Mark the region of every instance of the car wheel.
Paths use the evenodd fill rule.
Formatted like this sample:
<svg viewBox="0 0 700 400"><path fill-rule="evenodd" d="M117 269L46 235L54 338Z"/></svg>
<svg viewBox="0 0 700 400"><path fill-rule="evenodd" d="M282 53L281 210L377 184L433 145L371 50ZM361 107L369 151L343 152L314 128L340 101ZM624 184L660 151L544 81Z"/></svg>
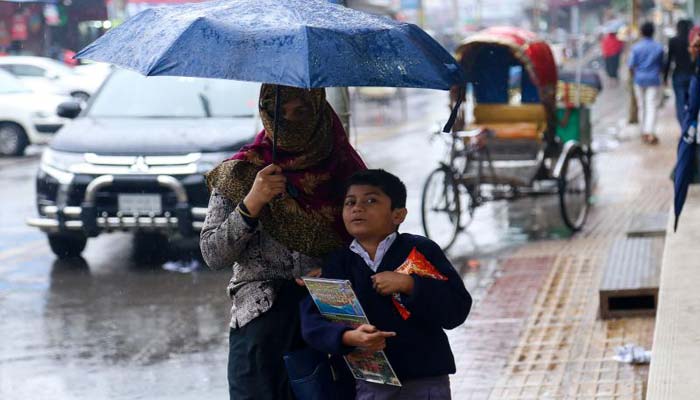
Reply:
<svg viewBox="0 0 700 400"><path fill-rule="evenodd" d="M63 259L79 257L85 248L88 238L81 234L59 233L61 234L49 234L48 237L49 244L53 252L59 259Z"/></svg>
<svg viewBox="0 0 700 400"><path fill-rule="evenodd" d="M90 97L90 96L88 93L80 91L76 92L71 93L71 97L81 102L87 102Z"/></svg>
<svg viewBox="0 0 700 400"><path fill-rule="evenodd" d="M20 126L13 123L0 123L0 155L5 156L16 156L24 154L24 151L28 144L28 140L25 132Z"/></svg>

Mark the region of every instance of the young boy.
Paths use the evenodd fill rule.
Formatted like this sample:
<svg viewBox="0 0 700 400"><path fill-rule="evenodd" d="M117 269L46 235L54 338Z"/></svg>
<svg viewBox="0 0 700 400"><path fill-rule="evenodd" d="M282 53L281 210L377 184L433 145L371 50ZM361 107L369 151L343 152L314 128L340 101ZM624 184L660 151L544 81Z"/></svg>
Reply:
<svg viewBox="0 0 700 400"><path fill-rule="evenodd" d="M355 329L326 320L309 297L302 302L302 335L313 348L335 355L343 355L355 351L384 351L403 387L371 383L361 380L356 381L357 399L411 399L415 398L450 399L449 376L457 370L447 337L443 330L457 327L465 321L470 309L472 300L461 279L437 244L424 237L398 232L398 227L406 218L406 188L399 178L383 170L367 170L356 173L348 180L343 209L343 219L346 229L354 239L349 247L331 255L323 269L323 278L349 280L368 318L374 325L363 325ZM437 270L439 278L400 273L394 271L405 262L415 248Z"/></svg>

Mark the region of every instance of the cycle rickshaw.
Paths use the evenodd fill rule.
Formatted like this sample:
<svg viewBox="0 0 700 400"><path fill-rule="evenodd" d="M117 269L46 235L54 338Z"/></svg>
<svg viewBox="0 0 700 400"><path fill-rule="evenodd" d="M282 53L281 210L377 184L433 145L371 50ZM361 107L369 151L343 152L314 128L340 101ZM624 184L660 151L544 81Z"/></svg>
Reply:
<svg viewBox="0 0 700 400"><path fill-rule="evenodd" d="M462 106L460 118L449 135L449 159L431 172L424 185L422 196L422 221L425 234L446 250L453 244L459 232L465 229L471 221L476 208L489 201L516 199L525 196L558 195L563 222L574 233L582 228L588 215L591 192L590 127L575 138L558 136L557 99L557 69L550 47L533 33L516 28L496 27L474 34L457 48L457 57L468 78L467 92L474 102L464 102L474 107ZM456 101L458 96L464 96L464 87L451 91L451 101Z"/></svg>

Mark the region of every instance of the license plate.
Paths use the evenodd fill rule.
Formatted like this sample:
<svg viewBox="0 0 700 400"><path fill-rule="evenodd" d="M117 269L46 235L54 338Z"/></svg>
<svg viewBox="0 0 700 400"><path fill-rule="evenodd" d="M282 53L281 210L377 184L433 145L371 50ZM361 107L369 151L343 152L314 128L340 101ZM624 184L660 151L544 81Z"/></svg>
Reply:
<svg viewBox="0 0 700 400"><path fill-rule="evenodd" d="M118 208L122 213L146 215L152 213L159 216L162 212L161 196L157 194L118 194Z"/></svg>

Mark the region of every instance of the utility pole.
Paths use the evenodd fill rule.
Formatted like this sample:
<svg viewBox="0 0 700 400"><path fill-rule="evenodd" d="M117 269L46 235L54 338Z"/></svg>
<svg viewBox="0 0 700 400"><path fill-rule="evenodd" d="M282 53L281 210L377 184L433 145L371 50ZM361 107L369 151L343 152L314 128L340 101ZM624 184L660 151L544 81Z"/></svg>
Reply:
<svg viewBox="0 0 700 400"><path fill-rule="evenodd" d="M459 0L452 0L451 2L453 15L454 17L454 26L455 32L460 32L461 30L461 22L460 13Z"/></svg>
<svg viewBox="0 0 700 400"><path fill-rule="evenodd" d="M417 0L418 6L418 26L422 28L423 29L425 29L425 16L423 0Z"/></svg>
<svg viewBox="0 0 700 400"><path fill-rule="evenodd" d="M634 85L632 76L631 75L628 83L629 95L629 103L630 103L628 119L628 123L633 124L638 124L638 106L636 101L636 97L634 93ZM630 29L628 33L629 39L636 39L639 31L638 27L639 11L639 0L630 0L630 17L631 15Z"/></svg>

